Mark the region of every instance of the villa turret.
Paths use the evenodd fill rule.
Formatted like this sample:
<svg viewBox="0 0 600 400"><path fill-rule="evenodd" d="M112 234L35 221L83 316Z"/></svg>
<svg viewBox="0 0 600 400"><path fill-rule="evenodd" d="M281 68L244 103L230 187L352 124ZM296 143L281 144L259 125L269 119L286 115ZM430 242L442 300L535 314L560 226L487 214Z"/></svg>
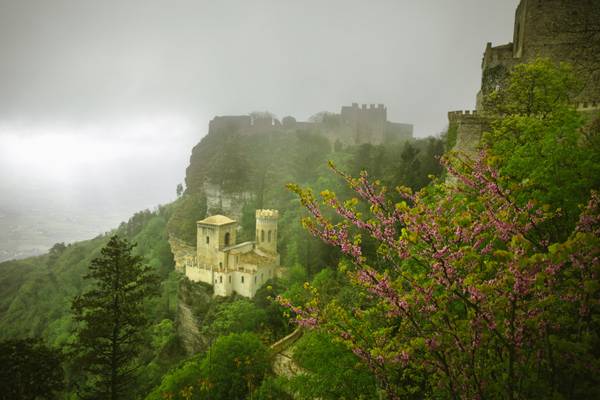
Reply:
<svg viewBox="0 0 600 400"><path fill-rule="evenodd" d="M258 248L272 254L277 254L277 232L278 210L256 210L256 241Z"/></svg>

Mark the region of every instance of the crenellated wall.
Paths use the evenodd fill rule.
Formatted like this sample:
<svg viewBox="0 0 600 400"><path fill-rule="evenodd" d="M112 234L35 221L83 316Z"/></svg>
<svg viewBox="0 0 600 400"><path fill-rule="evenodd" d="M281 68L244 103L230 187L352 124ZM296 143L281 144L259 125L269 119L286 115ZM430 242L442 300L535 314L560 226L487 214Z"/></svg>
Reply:
<svg viewBox="0 0 600 400"><path fill-rule="evenodd" d="M600 111L600 101L592 101L588 102L581 102L576 105L577 110L581 112L591 112Z"/></svg>
<svg viewBox="0 0 600 400"><path fill-rule="evenodd" d="M209 122L209 132L223 132L246 135L275 131L317 130L329 138L332 142L337 139L349 144L360 144L364 143L379 144L387 141L404 140L412 138L414 128L411 124L391 122L387 120L387 108L382 104L362 104L354 103L350 106L342 106L339 114L329 114L339 121L338 125L332 126L325 122L305 122L297 121L293 116L285 116L281 122L267 113L242 116L216 116Z"/></svg>

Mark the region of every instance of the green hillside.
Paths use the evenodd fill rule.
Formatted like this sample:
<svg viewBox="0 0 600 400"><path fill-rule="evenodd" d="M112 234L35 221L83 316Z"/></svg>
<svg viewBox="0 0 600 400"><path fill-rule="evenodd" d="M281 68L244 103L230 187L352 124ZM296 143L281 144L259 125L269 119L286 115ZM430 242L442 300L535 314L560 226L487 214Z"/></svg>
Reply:
<svg viewBox="0 0 600 400"><path fill-rule="evenodd" d="M251 238L254 228L254 209L263 207L280 209L280 248L283 264L291 268L290 279L283 283L271 283L280 289L259 296L245 308L221 309L219 303L195 306L195 318L204 325L201 329L206 339L215 340L221 335L234 332L255 331L266 345L290 331L280 308L272 305L271 296L289 287L298 292L303 282L323 268L337 264L339 253L308 235L299 224L302 213L294 196L284 186L291 182L299 182L323 189L334 184L342 192L347 192L347 188L325 177L328 159L354 173L364 168L373 169L385 182L409 181L416 189L426 184L430 175L441 171L436 159L443 151L443 141L432 138L388 145L333 146L325 137L313 132L257 132L251 136L240 136L222 131L210 133L194 148L186 178L188 185L185 194L172 204L158 207L155 211L141 211L113 231L89 240L65 245L58 242L47 255L0 263L0 289L3 294L0 304L0 338L42 337L50 346L67 349L72 338L73 324L70 307L72 299L87 288L83 276L87 273L91 260L97 257L111 235L118 234L137 244L135 250L162 278L161 295L146 305L153 321L148 333L150 341L155 344L142 355L145 366L140 372L144 379L140 380L139 395L143 394L160 381L163 372L186 356L177 337L177 305L181 276L173 271L173 260L167 240L169 234L193 243L195 238L195 222L207 213L201 182L207 181L221 185L225 192L250 191L253 197L243 208L241 237ZM232 318L237 318L245 312L256 312L262 315L256 325L238 328L218 318L219 312L233 312ZM212 325L220 327L216 336L207 331ZM71 367L68 377L78 372Z"/></svg>

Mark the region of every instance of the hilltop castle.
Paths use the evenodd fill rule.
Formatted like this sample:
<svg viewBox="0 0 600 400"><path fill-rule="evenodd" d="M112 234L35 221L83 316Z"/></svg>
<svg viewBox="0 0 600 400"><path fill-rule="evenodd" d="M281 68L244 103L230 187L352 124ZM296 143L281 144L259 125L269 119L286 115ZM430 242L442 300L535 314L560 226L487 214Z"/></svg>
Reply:
<svg viewBox="0 0 600 400"><path fill-rule="evenodd" d="M280 121L268 113L254 113L250 115L232 116L218 116L212 119L209 124L209 132L216 132L220 131L247 135L272 131L290 132L301 131L319 132L328 138L333 142L337 140L346 144L361 144L365 143L378 144L401 140L407 140L413 138L413 126L410 124L391 122L387 120L387 108L382 104L362 104L354 103L350 106L342 106L340 114L330 113L323 113L320 120L305 122L296 121L293 116L286 116Z"/></svg>
<svg viewBox="0 0 600 400"><path fill-rule="evenodd" d="M276 276L281 261L277 250L277 232L278 210L256 210L256 232L255 241L236 243L237 230L238 222L222 215L214 215L197 222L197 243L195 255L188 254L181 260L176 260L179 270L185 274L190 280L197 282L204 282L213 286L215 295L228 296L234 293L247 297L252 298L258 289L268 280Z"/></svg>
<svg viewBox="0 0 600 400"><path fill-rule="evenodd" d="M592 111L600 109L600 16L600 6L597 0L580 0L576 1L554 0L521 0L515 12L513 42L497 46L487 43L481 64L482 72L481 87L476 97L476 111L453 111L448 113L450 129L456 129L457 134L456 149L469 154L474 153L482 133L489 125L484 102L485 96L497 88L502 86L510 71L516 65L529 62L539 58L548 58L555 62L568 62L573 65L578 78L582 81L583 89L576 99L578 109L584 112Z"/></svg>

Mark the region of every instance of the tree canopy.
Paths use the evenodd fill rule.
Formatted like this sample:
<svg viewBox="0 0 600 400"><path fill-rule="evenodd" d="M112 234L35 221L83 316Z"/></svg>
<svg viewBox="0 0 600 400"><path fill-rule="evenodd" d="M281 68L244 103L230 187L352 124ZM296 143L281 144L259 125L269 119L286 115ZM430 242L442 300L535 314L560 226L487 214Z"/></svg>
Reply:
<svg viewBox="0 0 600 400"><path fill-rule="evenodd" d="M56 399L65 387L64 374L62 363L63 356L60 351L49 347L39 339L13 339L0 341L0 400L24 400L47 399Z"/></svg>
<svg viewBox="0 0 600 400"><path fill-rule="evenodd" d="M496 96L505 102L479 158L472 160L460 154L447 156L443 163L452 179L437 182L415 193L407 187L398 187L399 200L365 171L355 177L331 166L352 191L354 196L345 200L331 190L323 190L317 198L310 189L290 185L310 214L302 221L310 233L344 253L339 265L355 295L325 299L317 285L308 285L309 299L300 305L280 296L280 303L288 307L298 324L327 332L346 345L376 377L377 383L390 399L425 398L587 399L599 397L600 346L600 199L597 168L598 150L586 136L596 128L582 126L584 121L568 104L568 70L542 61L514 69L507 91ZM365 243L376 243L376 252L369 251ZM547 88L538 89L534 81L542 82Z"/></svg>

